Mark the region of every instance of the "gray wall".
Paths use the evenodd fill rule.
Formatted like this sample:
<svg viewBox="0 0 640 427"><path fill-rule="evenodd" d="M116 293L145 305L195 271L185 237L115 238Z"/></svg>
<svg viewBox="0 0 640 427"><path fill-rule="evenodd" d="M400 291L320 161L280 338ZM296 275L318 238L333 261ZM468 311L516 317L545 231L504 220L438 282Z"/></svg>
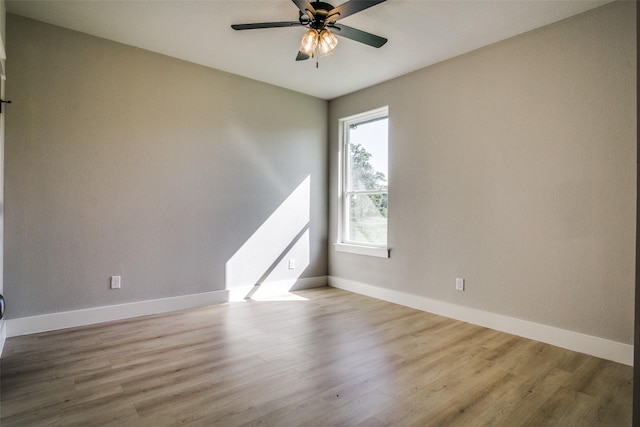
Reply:
<svg viewBox="0 0 640 427"><path fill-rule="evenodd" d="M298 260L297 276L305 278L327 274L327 102L211 69L9 14L7 18L8 61L8 97L14 101L6 116L6 174L5 293L8 303L8 318L12 318L225 289L225 265L302 183L307 187L296 200L306 202L308 237L304 241L308 260ZM109 290L109 276L122 275L122 290ZM273 259L260 262L268 267ZM272 248L267 241L257 242Z"/></svg>
<svg viewBox="0 0 640 427"><path fill-rule="evenodd" d="M330 239L336 240L338 119L385 105L390 107L390 131L389 260L329 251L329 274L334 276L631 344L633 335L636 173L636 28L634 2L622 2L609 5L330 102L330 148L331 154ZM466 292L455 292L455 277L466 277Z"/></svg>
<svg viewBox="0 0 640 427"><path fill-rule="evenodd" d="M0 117L0 294L4 294L3 267L4 239L3 235L4 231L4 132L5 127L4 118L4 113ZM2 46L6 48L6 5L4 0L0 0L0 34ZM0 99L5 99L5 82L4 80L0 82ZM0 320L0 349L2 346L4 320L4 318ZM3 108L3 113L7 109Z"/></svg>

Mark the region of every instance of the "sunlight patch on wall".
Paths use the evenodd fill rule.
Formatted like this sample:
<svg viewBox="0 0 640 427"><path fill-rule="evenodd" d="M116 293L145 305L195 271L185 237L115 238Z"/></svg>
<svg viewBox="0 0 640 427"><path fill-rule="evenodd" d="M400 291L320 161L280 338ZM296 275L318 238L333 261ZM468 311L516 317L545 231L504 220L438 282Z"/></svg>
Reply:
<svg viewBox="0 0 640 427"><path fill-rule="evenodd" d="M293 298L288 292L300 277L310 262L309 244L310 196L310 175L303 181L238 250L225 264L225 287L229 292L231 302L249 298L263 300L286 297ZM291 260L293 260L293 268L289 268Z"/></svg>
<svg viewBox="0 0 640 427"><path fill-rule="evenodd" d="M294 244L284 255L280 261L270 274L262 281L260 285L253 288L247 297L258 301L308 300L288 292L296 283L302 271L308 266L309 260L309 232L308 227L305 227L303 234L296 240ZM296 260L295 269L289 269L289 260ZM298 264L299 260L303 262L302 266Z"/></svg>

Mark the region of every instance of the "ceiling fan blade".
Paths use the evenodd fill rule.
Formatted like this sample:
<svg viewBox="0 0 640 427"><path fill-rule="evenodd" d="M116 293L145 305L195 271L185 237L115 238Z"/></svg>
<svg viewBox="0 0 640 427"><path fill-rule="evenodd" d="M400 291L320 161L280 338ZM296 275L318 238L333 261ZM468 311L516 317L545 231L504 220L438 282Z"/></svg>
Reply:
<svg viewBox="0 0 640 427"><path fill-rule="evenodd" d="M300 61L309 59L310 57L310 56L306 54L301 51L299 51L296 58L296 61Z"/></svg>
<svg viewBox="0 0 640 427"><path fill-rule="evenodd" d="M293 2L298 8L303 15L308 15L312 20L316 13L316 11L309 1L307 0L292 0Z"/></svg>
<svg viewBox="0 0 640 427"><path fill-rule="evenodd" d="M299 21L286 21L282 22L270 22L262 23L240 24L235 24L230 26L235 30L243 30L254 29L269 28L288 27L299 26L301 25Z"/></svg>
<svg viewBox="0 0 640 427"><path fill-rule="evenodd" d="M376 5L385 1L386 0L350 0L336 7L328 12L329 20L334 21L341 19Z"/></svg>
<svg viewBox="0 0 640 427"><path fill-rule="evenodd" d="M334 34L374 47L378 48L384 45L388 40L385 38L369 33L350 27L340 24L329 24L328 26Z"/></svg>

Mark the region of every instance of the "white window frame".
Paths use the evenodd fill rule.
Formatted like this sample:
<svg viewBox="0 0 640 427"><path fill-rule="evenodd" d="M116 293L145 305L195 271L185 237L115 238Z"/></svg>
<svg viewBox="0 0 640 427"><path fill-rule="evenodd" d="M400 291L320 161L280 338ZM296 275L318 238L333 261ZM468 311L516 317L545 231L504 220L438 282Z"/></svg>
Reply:
<svg viewBox="0 0 640 427"><path fill-rule="evenodd" d="M349 147L349 129L353 124L366 122L389 117L389 110L387 105L373 110L340 119L339 152L339 183L338 187L339 191L338 222L338 240L334 246L336 251L341 252L385 258L389 258L388 235L386 244L379 244L349 241L346 237L348 236L348 210L347 206L349 194L354 193L363 194L361 191L357 192L351 192L347 191L347 185L349 177L348 158L350 152ZM388 198L389 188L385 191L367 191L364 194L387 194Z"/></svg>

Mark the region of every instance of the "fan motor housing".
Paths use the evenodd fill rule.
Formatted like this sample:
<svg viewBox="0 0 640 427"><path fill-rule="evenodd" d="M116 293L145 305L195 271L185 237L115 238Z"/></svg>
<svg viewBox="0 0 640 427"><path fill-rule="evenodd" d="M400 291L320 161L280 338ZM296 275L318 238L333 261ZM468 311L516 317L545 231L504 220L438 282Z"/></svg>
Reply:
<svg viewBox="0 0 640 427"><path fill-rule="evenodd" d="M335 8L331 4L324 2L317 1L312 3L313 9L314 7L316 13L312 18L305 14L303 14L300 10L299 15L299 19L301 24L306 26L307 24L311 27L319 30L325 27L327 23L326 20L329 16L329 12ZM338 19L338 15L334 18Z"/></svg>

